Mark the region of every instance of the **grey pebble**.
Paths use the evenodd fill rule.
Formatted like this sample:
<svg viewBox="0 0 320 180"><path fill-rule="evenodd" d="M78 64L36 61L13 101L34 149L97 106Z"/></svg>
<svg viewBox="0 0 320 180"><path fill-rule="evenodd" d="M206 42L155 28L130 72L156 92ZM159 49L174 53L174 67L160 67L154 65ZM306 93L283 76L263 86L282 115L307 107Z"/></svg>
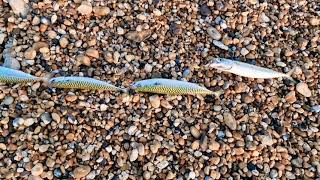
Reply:
<svg viewBox="0 0 320 180"><path fill-rule="evenodd" d="M49 113L47 112L43 113L42 113L40 117L40 118L45 125L50 124L52 120L52 119Z"/></svg>

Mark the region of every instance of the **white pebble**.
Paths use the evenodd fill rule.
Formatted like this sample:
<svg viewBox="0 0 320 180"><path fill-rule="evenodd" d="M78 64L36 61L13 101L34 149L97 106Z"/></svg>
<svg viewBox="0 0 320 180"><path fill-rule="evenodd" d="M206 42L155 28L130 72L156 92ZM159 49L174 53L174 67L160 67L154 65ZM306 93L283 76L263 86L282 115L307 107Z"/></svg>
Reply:
<svg viewBox="0 0 320 180"><path fill-rule="evenodd" d="M229 49L228 46L224 45L221 41L213 40L213 44L218 47L222 49L227 50Z"/></svg>

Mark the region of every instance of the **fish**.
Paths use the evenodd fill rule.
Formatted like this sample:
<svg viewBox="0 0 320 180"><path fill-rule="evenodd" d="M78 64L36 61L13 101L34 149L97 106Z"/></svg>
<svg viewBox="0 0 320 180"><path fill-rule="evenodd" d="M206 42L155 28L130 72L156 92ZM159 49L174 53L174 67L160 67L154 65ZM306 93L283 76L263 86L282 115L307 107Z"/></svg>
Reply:
<svg viewBox="0 0 320 180"><path fill-rule="evenodd" d="M222 93L222 91L212 91L208 89L197 84L184 81L182 81L170 79L154 78L154 79L141 80L132 84L131 87L135 92L147 92L160 94L177 95L198 95L196 94L205 95L214 95L218 98Z"/></svg>
<svg viewBox="0 0 320 180"><path fill-rule="evenodd" d="M3 83L23 83L34 82L43 80L43 78L41 77L37 77L26 73L22 71L9 68L1 66L0 67L0 82Z"/></svg>
<svg viewBox="0 0 320 180"><path fill-rule="evenodd" d="M271 69L266 68L242 62L232 60L224 58L212 58L208 64L204 67L210 68L214 68L223 71L232 73L241 76L251 78L257 78L266 79L277 78L282 77L290 79L294 81L291 76L295 69L294 67L292 70L285 74L285 73L278 72Z"/></svg>
<svg viewBox="0 0 320 180"><path fill-rule="evenodd" d="M51 87L58 88L77 89L99 90L115 91L119 91L126 92L126 89L123 89L115 86L104 81L98 80L93 78L85 77L73 76L65 77L67 76L63 76L61 77L56 77L49 79L48 84Z"/></svg>

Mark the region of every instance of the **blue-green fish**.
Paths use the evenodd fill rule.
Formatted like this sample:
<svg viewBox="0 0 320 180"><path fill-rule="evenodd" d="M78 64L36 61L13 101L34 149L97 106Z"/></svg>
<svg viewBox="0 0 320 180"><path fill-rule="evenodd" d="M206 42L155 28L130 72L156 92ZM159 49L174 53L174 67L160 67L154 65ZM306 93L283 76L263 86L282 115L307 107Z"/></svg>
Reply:
<svg viewBox="0 0 320 180"><path fill-rule="evenodd" d="M208 89L197 84L184 81L183 81L168 79L154 78L156 79L150 79L139 81L134 83L131 88L136 92L146 92L162 94L177 95L198 95L196 94L205 95L214 95L218 97L222 94L222 91L212 91Z"/></svg>
<svg viewBox="0 0 320 180"><path fill-rule="evenodd" d="M43 79L42 77L38 77L25 73L22 71L9 68L1 66L0 67L0 82L3 83L26 83L31 82L42 81Z"/></svg>
<svg viewBox="0 0 320 180"><path fill-rule="evenodd" d="M126 91L126 90L115 86L104 81L101 81L93 78L85 77L72 76L70 77L58 77L52 78L48 81L48 85L52 87L59 88L78 89L98 90L117 91L127 92Z"/></svg>

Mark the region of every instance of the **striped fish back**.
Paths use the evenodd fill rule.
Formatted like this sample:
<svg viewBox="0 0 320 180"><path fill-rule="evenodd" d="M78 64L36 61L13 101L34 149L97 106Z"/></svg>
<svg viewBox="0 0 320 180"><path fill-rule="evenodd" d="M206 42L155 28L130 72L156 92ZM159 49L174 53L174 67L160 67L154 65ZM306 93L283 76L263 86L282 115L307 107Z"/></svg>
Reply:
<svg viewBox="0 0 320 180"><path fill-rule="evenodd" d="M12 76L0 75L0 82L5 83L23 83L34 82L39 80L39 78L35 77L20 77Z"/></svg>
<svg viewBox="0 0 320 180"><path fill-rule="evenodd" d="M196 94L214 94L209 90L197 89L185 87L181 87L167 86L159 85L161 86L151 86L139 87L134 90L137 92L146 92L162 94L178 95L182 95L191 94L189 95Z"/></svg>

